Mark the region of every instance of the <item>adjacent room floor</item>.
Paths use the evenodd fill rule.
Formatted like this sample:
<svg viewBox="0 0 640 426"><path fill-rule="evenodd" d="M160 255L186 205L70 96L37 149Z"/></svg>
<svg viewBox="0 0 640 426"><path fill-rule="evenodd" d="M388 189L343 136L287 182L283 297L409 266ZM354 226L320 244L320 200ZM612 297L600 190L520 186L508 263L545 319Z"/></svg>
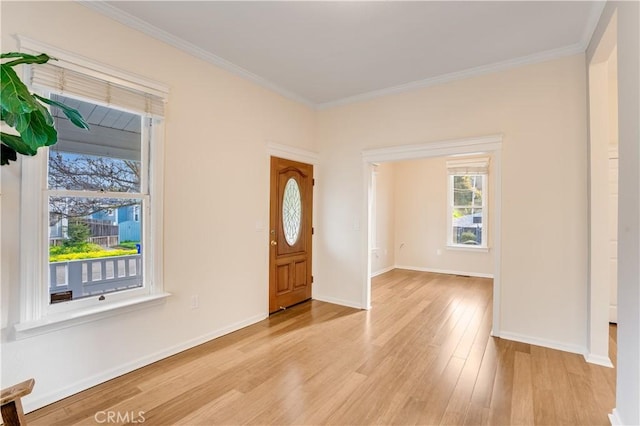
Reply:
<svg viewBox="0 0 640 426"><path fill-rule="evenodd" d="M316 301L308 302L274 315L259 323L133 372L31 413L26 417L31 425L95 424L113 412L127 423L203 425L220 424L352 424L426 424L473 425L540 424L607 425L615 400L615 370L586 363L580 355L490 337L492 310L492 280L401 270L394 270L373 279L373 309L364 311ZM611 327L611 352L615 361L615 329Z"/></svg>

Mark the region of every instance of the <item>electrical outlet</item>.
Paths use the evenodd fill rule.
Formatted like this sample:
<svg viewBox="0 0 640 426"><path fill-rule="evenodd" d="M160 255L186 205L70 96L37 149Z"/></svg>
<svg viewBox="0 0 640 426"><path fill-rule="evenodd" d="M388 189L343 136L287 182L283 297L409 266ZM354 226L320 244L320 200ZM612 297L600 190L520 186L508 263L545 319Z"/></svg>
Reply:
<svg viewBox="0 0 640 426"><path fill-rule="evenodd" d="M193 295L191 298L191 309L198 309L199 307L199 296L197 295Z"/></svg>
<svg viewBox="0 0 640 426"><path fill-rule="evenodd" d="M437 249L436 252L437 255L441 255L442 254L442 250L441 249Z"/></svg>

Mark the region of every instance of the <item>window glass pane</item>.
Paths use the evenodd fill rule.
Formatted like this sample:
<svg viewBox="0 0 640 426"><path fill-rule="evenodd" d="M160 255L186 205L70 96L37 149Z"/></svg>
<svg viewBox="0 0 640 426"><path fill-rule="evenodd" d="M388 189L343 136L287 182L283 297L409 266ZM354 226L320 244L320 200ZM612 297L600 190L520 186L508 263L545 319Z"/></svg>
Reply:
<svg viewBox="0 0 640 426"><path fill-rule="evenodd" d="M472 205L478 207L482 206L483 192L483 176L478 175L474 176L471 176L472 183L473 187L473 192Z"/></svg>
<svg viewBox="0 0 640 426"><path fill-rule="evenodd" d="M301 200L301 196L297 181L293 178L290 178L287 182L285 186L282 205L282 218L283 226L286 242L291 246L297 242L300 232L302 207Z"/></svg>
<svg viewBox="0 0 640 426"><path fill-rule="evenodd" d="M48 175L49 189L124 192L140 192L141 146L141 128L142 118L138 115L53 94L52 99L79 110L90 126L89 130L77 128L67 119L59 108L52 107L51 111L58 134L58 142L50 148Z"/></svg>
<svg viewBox="0 0 640 426"><path fill-rule="evenodd" d="M452 217L453 233L453 244L476 245L481 245L482 243L483 220L481 208L454 208Z"/></svg>
<svg viewBox="0 0 640 426"><path fill-rule="evenodd" d="M143 286L141 243L142 219L134 220L136 210L141 211L142 199L107 199L83 197L49 197L49 249L50 291L52 303L109 293L115 291L139 287Z"/></svg>
<svg viewBox="0 0 640 426"><path fill-rule="evenodd" d="M482 207L482 175L461 175L459 176L453 176L454 186L453 184L454 195L453 193L454 206L473 206Z"/></svg>

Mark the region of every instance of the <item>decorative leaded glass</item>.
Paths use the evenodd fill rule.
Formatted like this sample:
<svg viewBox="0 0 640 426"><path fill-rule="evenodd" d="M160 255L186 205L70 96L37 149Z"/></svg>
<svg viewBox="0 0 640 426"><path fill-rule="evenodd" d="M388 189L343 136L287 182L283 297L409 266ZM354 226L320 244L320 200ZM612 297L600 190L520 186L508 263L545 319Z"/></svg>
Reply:
<svg viewBox="0 0 640 426"><path fill-rule="evenodd" d="M290 178L287 182L285 186L282 205L282 216L283 228L286 241L292 247L298 240L300 232L302 207L301 200L300 190L297 182L294 178Z"/></svg>

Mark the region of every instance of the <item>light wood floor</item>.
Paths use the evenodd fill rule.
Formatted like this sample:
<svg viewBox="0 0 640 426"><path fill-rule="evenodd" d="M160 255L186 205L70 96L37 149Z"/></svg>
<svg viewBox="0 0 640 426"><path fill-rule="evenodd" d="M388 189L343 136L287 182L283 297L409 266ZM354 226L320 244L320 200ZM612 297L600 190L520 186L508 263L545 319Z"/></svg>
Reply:
<svg viewBox="0 0 640 426"><path fill-rule="evenodd" d="M607 416L614 406L615 370L587 364L582 356L490 337L492 280L396 270L375 278L373 282L373 310L363 311L315 301L299 305L259 323L136 371L31 413L27 417L30 425L96 424L94 414L100 411L118 412L140 423L138 412L143 411L144 425L251 424L271 425L300 424L362 425L366 424L541 425L569 424L573 425L608 424ZM615 359L615 328L611 328L611 345ZM97 419L106 419L104 412Z"/></svg>

